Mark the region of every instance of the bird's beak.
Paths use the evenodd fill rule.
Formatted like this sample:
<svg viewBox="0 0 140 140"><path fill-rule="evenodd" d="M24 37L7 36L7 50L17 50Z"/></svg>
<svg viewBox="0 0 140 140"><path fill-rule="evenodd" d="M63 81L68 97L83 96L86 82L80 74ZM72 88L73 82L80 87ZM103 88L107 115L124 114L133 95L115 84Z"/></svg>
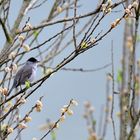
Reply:
<svg viewBox="0 0 140 140"><path fill-rule="evenodd" d="M37 60L36 63L39 63L41 61Z"/></svg>

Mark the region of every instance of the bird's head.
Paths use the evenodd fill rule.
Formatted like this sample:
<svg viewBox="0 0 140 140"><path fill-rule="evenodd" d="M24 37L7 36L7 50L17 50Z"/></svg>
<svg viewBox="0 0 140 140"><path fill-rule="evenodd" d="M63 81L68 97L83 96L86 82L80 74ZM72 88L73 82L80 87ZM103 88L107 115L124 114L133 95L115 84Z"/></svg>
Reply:
<svg viewBox="0 0 140 140"><path fill-rule="evenodd" d="M35 64L35 65L39 62L36 58L32 57L28 59L26 64Z"/></svg>

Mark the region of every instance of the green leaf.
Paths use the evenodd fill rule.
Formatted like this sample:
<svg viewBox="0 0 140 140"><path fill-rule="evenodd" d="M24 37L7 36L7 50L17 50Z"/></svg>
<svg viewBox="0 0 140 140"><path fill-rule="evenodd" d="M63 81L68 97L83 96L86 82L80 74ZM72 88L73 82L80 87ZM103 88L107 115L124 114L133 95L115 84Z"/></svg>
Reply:
<svg viewBox="0 0 140 140"><path fill-rule="evenodd" d="M82 48L84 49L88 47L88 45L84 40L81 45L81 49Z"/></svg>
<svg viewBox="0 0 140 140"><path fill-rule="evenodd" d="M52 140L56 140L56 135L54 131L53 132L52 130L51 135Z"/></svg>
<svg viewBox="0 0 140 140"><path fill-rule="evenodd" d="M139 90L139 83L137 81L135 85L135 90Z"/></svg>
<svg viewBox="0 0 140 140"><path fill-rule="evenodd" d="M117 82L120 83L122 82L122 71L120 70L118 70L117 78Z"/></svg>
<svg viewBox="0 0 140 140"><path fill-rule="evenodd" d="M92 122L95 127L96 124L96 120L93 120Z"/></svg>
<svg viewBox="0 0 140 140"><path fill-rule="evenodd" d="M30 88L30 81L26 81L25 84L25 85L27 89Z"/></svg>
<svg viewBox="0 0 140 140"><path fill-rule="evenodd" d="M34 31L34 34L33 32L35 39L38 37L39 33L39 31L35 30L37 31Z"/></svg>

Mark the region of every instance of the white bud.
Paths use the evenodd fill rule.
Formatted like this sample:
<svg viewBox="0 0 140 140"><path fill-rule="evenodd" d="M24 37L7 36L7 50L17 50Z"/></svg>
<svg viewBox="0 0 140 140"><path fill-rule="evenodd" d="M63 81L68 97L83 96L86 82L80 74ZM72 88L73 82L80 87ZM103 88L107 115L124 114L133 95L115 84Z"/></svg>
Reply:
<svg viewBox="0 0 140 140"><path fill-rule="evenodd" d="M89 107L89 112L91 113L95 111L95 108L92 106Z"/></svg>
<svg viewBox="0 0 140 140"><path fill-rule="evenodd" d="M29 23L27 23L24 29L24 30L28 30L32 29L32 25Z"/></svg>
<svg viewBox="0 0 140 140"><path fill-rule="evenodd" d="M66 108L61 108L60 111L62 113L66 112Z"/></svg>
<svg viewBox="0 0 140 140"><path fill-rule="evenodd" d="M120 23L120 19L118 17L115 21L116 25Z"/></svg>
<svg viewBox="0 0 140 140"><path fill-rule="evenodd" d="M11 52L8 57L10 59L11 59L15 58L16 54L15 52Z"/></svg>
<svg viewBox="0 0 140 140"><path fill-rule="evenodd" d="M17 72L17 64L12 64L12 68L14 74L15 73Z"/></svg>
<svg viewBox="0 0 140 140"><path fill-rule="evenodd" d="M25 119L25 122L29 122L32 121L32 118L29 116L28 115Z"/></svg>
<svg viewBox="0 0 140 140"><path fill-rule="evenodd" d="M8 109L10 108L6 107L2 110L6 113L10 110Z"/></svg>
<svg viewBox="0 0 140 140"><path fill-rule="evenodd" d="M123 106L123 111L127 111L128 110L127 106Z"/></svg>
<svg viewBox="0 0 140 140"><path fill-rule="evenodd" d="M3 94L6 96L8 92L8 89L7 88L3 88Z"/></svg>
<svg viewBox="0 0 140 140"><path fill-rule="evenodd" d="M110 8L108 8L107 11L109 13L111 13L112 9Z"/></svg>
<svg viewBox="0 0 140 140"><path fill-rule="evenodd" d="M67 114L71 116L72 114L73 116L73 111L70 109L68 109L67 112Z"/></svg>
<svg viewBox="0 0 140 140"><path fill-rule="evenodd" d="M11 70L11 68L7 67L5 67L5 72L9 73Z"/></svg>
<svg viewBox="0 0 140 140"><path fill-rule="evenodd" d="M76 100L72 100L72 104L76 106L78 105L78 102Z"/></svg>
<svg viewBox="0 0 140 140"><path fill-rule="evenodd" d="M25 37L21 35L18 36L19 41L22 41L20 42L24 41Z"/></svg>
<svg viewBox="0 0 140 140"><path fill-rule="evenodd" d="M55 126L55 128L59 128L59 124L58 122Z"/></svg>
<svg viewBox="0 0 140 140"><path fill-rule="evenodd" d="M108 0L108 5L112 5L112 0Z"/></svg>
<svg viewBox="0 0 140 140"><path fill-rule="evenodd" d="M93 43L97 40L95 38L91 38L90 41L92 43Z"/></svg>
<svg viewBox="0 0 140 140"><path fill-rule="evenodd" d="M136 8L137 10L138 6L138 2L136 1L134 1L132 5L132 7Z"/></svg>
<svg viewBox="0 0 140 140"><path fill-rule="evenodd" d="M63 115L60 117L60 121L63 122L65 119L65 115Z"/></svg>
<svg viewBox="0 0 140 140"><path fill-rule="evenodd" d="M1 126L1 130L5 130L6 129L8 125L6 124L2 124Z"/></svg>
<svg viewBox="0 0 140 140"><path fill-rule="evenodd" d="M107 4L106 6L106 4L102 4L102 11L105 12Z"/></svg>
<svg viewBox="0 0 140 140"><path fill-rule="evenodd" d="M51 68L47 68L46 71L46 75L48 75L52 73L53 71L53 69Z"/></svg>
<svg viewBox="0 0 140 140"><path fill-rule="evenodd" d="M58 6L57 8L57 12L60 13L62 12L62 7Z"/></svg>
<svg viewBox="0 0 140 140"><path fill-rule="evenodd" d="M43 105L41 101L39 99L38 101L37 99L36 106L41 107L43 107Z"/></svg>
<svg viewBox="0 0 140 140"><path fill-rule="evenodd" d="M128 9L131 9L132 7L131 3L129 6L128 4Z"/></svg>
<svg viewBox="0 0 140 140"><path fill-rule="evenodd" d="M3 89L4 88L0 87L0 93L3 93Z"/></svg>
<svg viewBox="0 0 140 140"><path fill-rule="evenodd" d="M14 131L12 127L8 127L7 131L9 132L7 133L12 133Z"/></svg>
<svg viewBox="0 0 140 140"><path fill-rule="evenodd" d="M43 107L37 106L36 105L36 110L37 112L41 112L42 108Z"/></svg>
<svg viewBox="0 0 140 140"><path fill-rule="evenodd" d="M112 101L112 95L109 95L107 99L109 100L107 101Z"/></svg>
<svg viewBox="0 0 140 140"><path fill-rule="evenodd" d="M32 140L37 140L37 138L33 137Z"/></svg>
<svg viewBox="0 0 140 140"><path fill-rule="evenodd" d="M26 50L24 51L29 52L30 50L30 49L29 45L25 44L24 43L22 47Z"/></svg>
<svg viewBox="0 0 140 140"><path fill-rule="evenodd" d="M125 11L126 14L130 15L131 13L130 9L128 8L126 8Z"/></svg>
<svg viewBox="0 0 140 140"><path fill-rule="evenodd" d="M65 9L69 7L69 3L67 2L66 1L63 5L64 10Z"/></svg>
<svg viewBox="0 0 140 140"><path fill-rule="evenodd" d="M22 122L23 123L19 123L18 127L21 129L23 129L27 128L27 125L26 124Z"/></svg>
<svg viewBox="0 0 140 140"><path fill-rule="evenodd" d="M85 101L84 104L85 107L88 108L92 105L91 104L89 101Z"/></svg>
<svg viewBox="0 0 140 140"><path fill-rule="evenodd" d="M64 105L63 108L67 108L68 106L69 105Z"/></svg>
<svg viewBox="0 0 140 140"><path fill-rule="evenodd" d="M26 99L22 97L19 101L19 103L24 104L26 103Z"/></svg>

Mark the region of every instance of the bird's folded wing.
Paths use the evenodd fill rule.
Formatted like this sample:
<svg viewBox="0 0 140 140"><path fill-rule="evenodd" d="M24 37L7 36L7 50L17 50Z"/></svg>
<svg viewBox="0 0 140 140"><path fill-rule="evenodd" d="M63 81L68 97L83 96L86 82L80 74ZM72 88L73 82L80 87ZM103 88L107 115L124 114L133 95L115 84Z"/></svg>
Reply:
<svg viewBox="0 0 140 140"><path fill-rule="evenodd" d="M26 82L30 77L32 73L32 68L30 67L24 67L20 69L17 73L15 77L15 80L14 80L16 87L20 85L21 84L25 84L25 80Z"/></svg>
<svg viewBox="0 0 140 140"><path fill-rule="evenodd" d="M20 81L22 84L22 81L24 85L25 81L29 80L30 76L31 77L33 69L31 68L33 67L27 67L23 69L22 73L20 79L21 77Z"/></svg>

